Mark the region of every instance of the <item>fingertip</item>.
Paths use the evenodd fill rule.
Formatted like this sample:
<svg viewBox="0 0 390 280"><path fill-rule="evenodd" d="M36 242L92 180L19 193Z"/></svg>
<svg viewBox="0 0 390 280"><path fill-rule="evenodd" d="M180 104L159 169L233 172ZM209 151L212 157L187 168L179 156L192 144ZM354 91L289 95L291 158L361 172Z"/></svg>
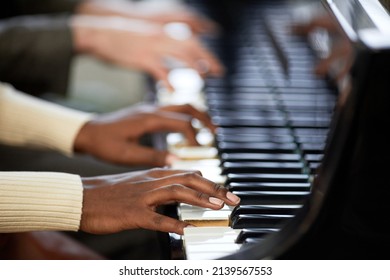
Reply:
<svg viewBox="0 0 390 280"><path fill-rule="evenodd" d="M240 202L240 198L236 195L231 192L227 192L226 195L227 199L232 202L232 203L236 205Z"/></svg>
<svg viewBox="0 0 390 280"><path fill-rule="evenodd" d="M222 200L215 197L209 197L209 202L219 207L223 207L224 203L224 201L222 201Z"/></svg>
<svg viewBox="0 0 390 280"><path fill-rule="evenodd" d="M168 153L165 158L165 164L169 166L172 166L174 162L175 162L180 159L179 157L173 154Z"/></svg>

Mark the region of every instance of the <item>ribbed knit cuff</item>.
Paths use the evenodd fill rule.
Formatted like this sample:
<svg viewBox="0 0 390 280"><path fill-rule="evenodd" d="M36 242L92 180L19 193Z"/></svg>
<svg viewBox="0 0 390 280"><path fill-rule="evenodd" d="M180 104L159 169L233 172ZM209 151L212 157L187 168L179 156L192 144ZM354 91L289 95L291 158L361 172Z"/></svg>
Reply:
<svg viewBox="0 0 390 280"><path fill-rule="evenodd" d="M81 217L83 191L81 179L78 175L67 174L63 173L41 172L0 172L0 232L18 232L42 230L55 230L78 231Z"/></svg>
<svg viewBox="0 0 390 280"><path fill-rule="evenodd" d="M0 83L0 142L7 144L21 146L35 146L53 149L68 155L73 155L73 149L74 141L80 129L86 122L92 118L92 114L85 113L68 108L42 100L33 97L17 91L10 86Z"/></svg>

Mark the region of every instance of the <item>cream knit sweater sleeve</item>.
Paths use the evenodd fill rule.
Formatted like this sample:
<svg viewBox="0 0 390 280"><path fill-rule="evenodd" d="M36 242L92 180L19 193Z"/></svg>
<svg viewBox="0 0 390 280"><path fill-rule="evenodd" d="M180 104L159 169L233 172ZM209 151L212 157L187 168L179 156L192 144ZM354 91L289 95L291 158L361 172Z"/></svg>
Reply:
<svg viewBox="0 0 390 280"><path fill-rule="evenodd" d="M68 155L73 154L73 144L76 136L82 126L91 118L91 114L86 113L67 108L56 104L39 99L17 91L9 85L0 83L0 143L21 146L34 146L47 148L57 150Z"/></svg>
<svg viewBox="0 0 390 280"><path fill-rule="evenodd" d="M77 175L61 173L41 172L0 172L0 232L16 232L38 230L78 230L81 216L83 193L81 178ZM35 146L54 149L70 156L73 152L73 142L80 128L90 119L91 115L62 107L27 95L17 91L8 85L0 83L0 142L12 145L23 146Z"/></svg>
<svg viewBox="0 0 390 280"><path fill-rule="evenodd" d="M82 187L81 178L77 175L61 173L39 172L0 172L0 233L9 232L18 232L40 230L55 230L78 231L81 217L82 201Z"/></svg>

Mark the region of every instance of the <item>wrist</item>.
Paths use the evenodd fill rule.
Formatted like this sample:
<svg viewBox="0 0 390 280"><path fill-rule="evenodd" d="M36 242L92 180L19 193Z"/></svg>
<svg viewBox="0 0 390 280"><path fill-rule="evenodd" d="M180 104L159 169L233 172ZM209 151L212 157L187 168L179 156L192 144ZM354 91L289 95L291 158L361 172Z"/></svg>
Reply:
<svg viewBox="0 0 390 280"><path fill-rule="evenodd" d="M93 137L91 136L92 132L92 125L91 121L89 121L82 126L75 138L74 143L74 152L83 153L87 153L88 151L88 146L89 146L91 142Z"/></svg>

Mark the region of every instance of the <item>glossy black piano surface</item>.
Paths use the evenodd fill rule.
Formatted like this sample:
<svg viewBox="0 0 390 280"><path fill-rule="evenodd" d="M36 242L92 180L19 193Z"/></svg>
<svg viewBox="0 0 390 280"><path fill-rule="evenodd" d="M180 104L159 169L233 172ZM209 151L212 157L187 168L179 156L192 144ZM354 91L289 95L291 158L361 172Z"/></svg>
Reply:
<svg viewBox="0 0 390 280"><path fill-rule="evenodd" d="M326 78L315 76L313 69L318 60L306 37L291 34L289 27L291 22L290 6L293 1L274 0L270 1L238 1L196 0L189 3L221 24L221 34L215 38L205 38L205 42L220 58L226 66L227 72L225 78L207 78L205 91L210 114L214 122L219 126L216 136L216 145L219 151L223 172L227 176L226 187L243 198L241 205L232 211L229 225L242 231L236 241L243 244L240 250L222 258L232 259L390 259L390 233L387 228L390 211L389 146L390 140L386 130L390 128L390 45L386 40L379 41L362 28L372 28L372 34L378 32L380 23L367 20L372 16L365 13L368 8L355 1L333 1L331 5L324 1L324 5L342 26L352 47L353 62L348 75L348 87L340 88Z"/></svg>

